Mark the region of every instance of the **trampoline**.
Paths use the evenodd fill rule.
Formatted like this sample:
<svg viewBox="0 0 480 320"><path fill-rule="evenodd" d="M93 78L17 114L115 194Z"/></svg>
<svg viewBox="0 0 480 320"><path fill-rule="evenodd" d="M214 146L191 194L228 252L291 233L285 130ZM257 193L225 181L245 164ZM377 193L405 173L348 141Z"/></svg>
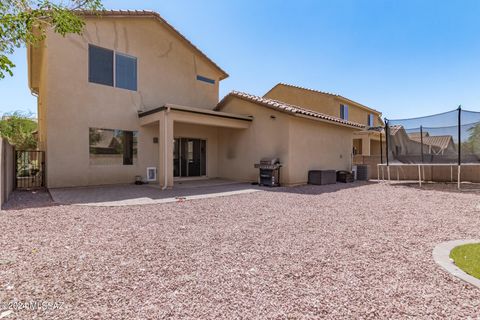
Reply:
<svg viewBox="0 0 480 320"><path fill-rule="evenodd" d="M424 181L443 182L457 182L457 186L460 190L461 181L480 182L480 112L464 110L460 105L457 109L450 111L428 116L405 119L385 119L386 149L385 153L386 163L380 163L377 167L378 178L384 180L418 180L420 187Z"/></svg>

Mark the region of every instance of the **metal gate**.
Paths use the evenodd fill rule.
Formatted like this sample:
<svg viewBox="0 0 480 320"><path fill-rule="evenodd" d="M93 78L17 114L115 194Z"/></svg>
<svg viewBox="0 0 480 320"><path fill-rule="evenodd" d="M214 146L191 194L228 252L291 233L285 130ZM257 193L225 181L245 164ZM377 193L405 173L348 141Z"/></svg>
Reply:
<svg viewBox="0 0 480 320"><path fill-rule="evenodd" d="M16 150L15 153L15 185L16 189L28 189L41 188L45 186L45 155L44 151Z"/></svg>

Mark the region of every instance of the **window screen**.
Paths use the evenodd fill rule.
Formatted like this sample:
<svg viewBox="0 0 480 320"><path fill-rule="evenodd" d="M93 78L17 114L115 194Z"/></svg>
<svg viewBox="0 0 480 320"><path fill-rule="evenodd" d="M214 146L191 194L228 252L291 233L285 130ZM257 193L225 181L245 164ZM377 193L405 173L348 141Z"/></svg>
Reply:
<svg viewBox="0 0 480 320"><path fill-rule="evenodd" d="M95 46L89 44L89 82L91 82L106 85L113 86L113 51Z"/></svg>
<svg viewBox="0 0 480 320"><path fill-rule="evenodd" d="M115 55L115 86L117 87L135 91L137 90L137 58L117 53Z"/></svg>

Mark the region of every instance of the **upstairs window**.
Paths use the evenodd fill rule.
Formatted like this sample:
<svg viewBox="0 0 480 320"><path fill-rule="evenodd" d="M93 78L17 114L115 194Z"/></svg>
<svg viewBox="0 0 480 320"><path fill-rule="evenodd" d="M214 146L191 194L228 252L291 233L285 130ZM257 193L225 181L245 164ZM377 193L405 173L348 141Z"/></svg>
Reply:
<svg viewBox="0 0 480 320"><path fill-rule="evenodd" d="M106 49L91 45L89 45L89 82L112 86L114 85L113 74L114 76L113 64L114 58L114 54L113 50Z"/></svg>
<svg viewBox="0 0 480 320"><path fill-rule="evenodd" d="M199 75L197 75L196 79L199 81L205 82L211 84L215 84L215 80Z"/></svg>
<svg viewBox="0 0 480 320"><path fill-rule="evenodd" d="M368 125L368 126L373 127L374 125L374 114L369 114L368 117L367 121Z"/></svg>
<svg viewBox="0 0 480 320"><path fill-rule="evenodd" d="M136 91L137 89L137 58L130 56L107 49L98 47L93 45L89 45L89 82L101 84Z"/></svg>
<svg viewBox="0 0 480 320"><path fill-rule="evenodd" d="M348 106L343 104L341 104L340 107L340 118L344 120L348 120Z"/></svg>

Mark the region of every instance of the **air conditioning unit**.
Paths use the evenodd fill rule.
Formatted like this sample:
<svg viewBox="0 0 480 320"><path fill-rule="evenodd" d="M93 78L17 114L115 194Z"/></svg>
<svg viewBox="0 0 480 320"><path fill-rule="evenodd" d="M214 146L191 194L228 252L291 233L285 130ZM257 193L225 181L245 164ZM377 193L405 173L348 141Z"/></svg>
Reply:
<svg viewBox="0 0 480 320"><path fill-rule="evenodd" d="M147 167L147 181L151 182L152 181L156 181L157 179L157 168L155 167Z"/></svg>

